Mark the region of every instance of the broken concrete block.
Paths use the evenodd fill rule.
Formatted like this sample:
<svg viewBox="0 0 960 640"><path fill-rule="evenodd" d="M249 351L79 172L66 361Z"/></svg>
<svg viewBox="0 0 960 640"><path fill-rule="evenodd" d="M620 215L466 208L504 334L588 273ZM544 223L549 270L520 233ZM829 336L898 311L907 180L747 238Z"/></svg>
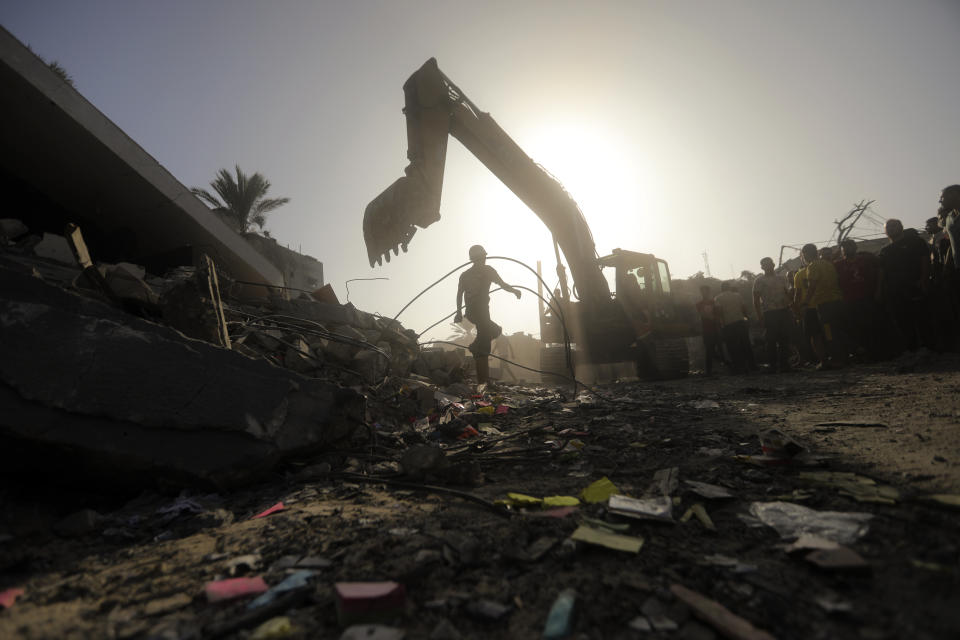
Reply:
<svg viewBox="0 0 960 640"><path fill-rule="evenodd" d="M280 330L266 329L254 330L249 334L249 340L269 351L277 350L281 348L281 344L280 339L283 339L283 334Z"/></svg>
<svg viewBox="0 0 960 640"><path fill-rule="evenodd" d="M345 325L340 325L333 328L332 333L335 334L328 342L323 354L342 364L349 366L361 348L351 343L356 342L361 343L365 342L364 336L355 328ZM339 341L338 337L344 338L348 341Z"/></svg>
<svg viewBox="0 0 960 640"><path fill-rule="evenodd" d="M368 384L374 384L382 380L387 373L390 360L385 358L383 354L373 351L364 349L359 351L354 357L351 363L350 368L359 373Z"/></svg>
<svg viewBox="0 0 960 640"><path fill-rule="evenodd" d="M35 255L65 264L72 265L76 265L76 260L67 240L62 236L45 232L41 241L33 247Z"/></svg>
<svg viewBox="0 0 960 640"><path fill-rule="evenodd" d="M99 513L90 509L83 509L66 517L54 524L54 530L58 535L69 537L80 536L92 533L98 529L104 518Z"/></svg>
<svg viewBox="0 0 960 640"><path fill-rule="evenodd" d="M340 305L339 301L331 285L327 284L320 288L315 290L311 294L315 301L322 303L329 304Z"/></svg>
<svg viewBox="0 0 960 640"><path fill-rule="evenodd" d="M9 218L0 219L0 236L9 240L14 240L28 233L29 229L23 222L17 219Z"/></svg>
<svg viewBox="0 0 960 640"><path fill-rule="evenodd" d="M46 459L56 454L92 478L108 476L129 482L151 484L159 480L176 484L197 483L222 487L250 481L285 456L314 451L353 432L362 421L365 403L357 392L279 368L263 360L254 360L202 341L186 339L180 332L136 317L104 303L46 283L0 257L0 279L5 285L0 303L0 397L0 450L6 437L29 443L46 462L36 466L65 473Z"/></svg>
<svg viewBox="0 0 960 640"><path fill-rule="evenodd" d="M141 267L128 263L107 266L102 270L106 283L116 296L122 299L133 299L153 306L159 302L159 297L143 279L146 271Z"/></svg>
<svg viewBox="0 0 960 640"><path fill-rule="evenodd" d="M284 366L299 373L304 373L318 368L322 363L321 357L314 355L308 344L302 338L298 338L287 347L284 357Z"/></svg>
<svg viewBox="0 0 960 640"><path fill-rule="evenodd" d="M160 296L161 316L164 322L187 336L215 344L219 343L218 319L211 302L207 297L201 294L195 281L191 279L178 282Z"/></svg>

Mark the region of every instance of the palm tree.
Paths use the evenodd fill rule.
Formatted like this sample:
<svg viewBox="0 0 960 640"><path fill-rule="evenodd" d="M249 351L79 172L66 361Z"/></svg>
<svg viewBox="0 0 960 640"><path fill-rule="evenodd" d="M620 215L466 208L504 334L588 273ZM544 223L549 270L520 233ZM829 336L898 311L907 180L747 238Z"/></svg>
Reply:
<svg viewBox="0 0 960 640"><path fill-rule="evenodd" d="M219 213L223 214L229 218L240 233L246 232L252 224L256 224L262 232L266 221L266 214L289 202L290 198L265 198L271 183L261 174L257 172L247 176L237 164L235 168L236 178L227 169L220 169L216 177L210 184L216 195L204 189L195 187L191 189L193 193Z"/></svg>

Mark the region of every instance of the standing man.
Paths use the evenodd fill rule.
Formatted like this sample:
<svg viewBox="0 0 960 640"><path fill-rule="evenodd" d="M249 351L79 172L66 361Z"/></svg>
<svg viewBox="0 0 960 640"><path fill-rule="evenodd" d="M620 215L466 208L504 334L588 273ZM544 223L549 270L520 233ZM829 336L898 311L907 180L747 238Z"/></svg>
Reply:
<svg viewBox="0 0 960 640"><path fill-rule="evenodd" d="M817 369L827 369L831 366L827 359L828 347L836 365L845 363L847 352L843 323L844 319L842 294L839 286L836 269L832 263L820 258L815 244L805 244L801 251L801 256L806 268L797 274L798 279L803 273L803 293L799 293L802 287L798 286L798 306L803 309L803 318L804 332L810 342L818 362Z"/></svg>
<svg viewBox="0 0 960 640"><path fill-rule="evenodd" d="M490 319L489 308L489 291L491 283L496 283L504 290L514 294L520 300L521 292L504 282L495 269L485 264L486 250L480 245L475 245L469 248L469 258L474 264L460 275L457 296L457 311L453 322L459 323L463 321L462 307L466 307L465 316L477 327L477 336L469 348L474 357L479 385L489 382L489 357L492 341L502 333L502 328Z"/></svg>
<svg viewBox="0 0 960 640"><path fill-rule="evenodd" d="M712 375L714 359L725 362L721 347L721 343L715 302L711 296L711 291L709 286L704 285L699 288L703 299L696 303L696 310L701 320L702 336L705 354L705 375Z"/></svg>
<svg viewBox="0 0 960 640"><path fill-rule="evenodd" d="M718 319L720 323L723 340L726 345L731 363L731 367L735 373L745 373L749 370L756 368L750 343L747 319L748 313L740 294L732 289L729 283L723 282L721 286L721 293L716 296L715 301Z"/></svg>
<svg viewBox="0 0 960 640"><path fill-rule="evenodd" d="M945 264L949 261L949 266L954 270L960 270L960 266L957 262L956 250L957 244L960 239L960 184L949 186L943 189L941 193L938 214L941 226L949 239L950 247L944 260Z"/></svg>
<svg viewBox="0 0 960 640"><path fill-rule="evenodd" d="M765 256L760 263L763 273L755 279L752 290L754 307L765 333L765 343L768 363L772 372L786 372L789 368L788 364L792 318L790 307L790 299L784 279L776 274L773 259Z"/></svg>
<svg viewBox="0 0 960 640"><path fill-rule="evenodd" d="M883 355L880 338L883 318L877 302L879 295L878 287L879 263L878 257L868 252L858 252L856 241L847 237L841 244L842 258L834 263L845 305L852 342L852 346L864 352L869 359L878 359Z"/></svg>
<svg viewBox="0 0 960 640"><path fill-rule="evenodd" d="M922 345L930 347L929 322L925 308L926 294L929 288L928 276L930 268L930 259L927 245L913 228L905 230L900 219L888 219L885 225L885 232L891 243L882 248L879 255L881 266L881 286L884 298L894 323L907 350L914 351Z"/></svg>
<svg viewBox="0 0 960 640"><path fill-rule="evenodd" d="M960 240L960 183L943 188L940 199L940 206L938 211L939 225L943 229L948 246L941 245L942 249L943 265L942 291L954 319L960 317L960 266L957 262L956 249Z"/></svg>

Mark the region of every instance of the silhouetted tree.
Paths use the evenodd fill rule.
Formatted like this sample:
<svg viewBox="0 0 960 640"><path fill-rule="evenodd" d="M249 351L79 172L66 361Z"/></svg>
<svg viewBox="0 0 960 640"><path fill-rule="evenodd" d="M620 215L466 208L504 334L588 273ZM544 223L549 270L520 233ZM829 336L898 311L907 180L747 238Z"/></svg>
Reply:
<svg viewBox="0 0 960 640"><path fill-rule="evenodd" d="M195 187L190 190L202 200L211 206L215 211L225 215L239 232L245 232L255 223L262 231L266 222L266 214L289 202L290 198L266 198L271 183L261 174L256 172L248 176L236 165L235 170L235 178L227 169L221 169L210 185L216 195L205 189Z"/></svg>

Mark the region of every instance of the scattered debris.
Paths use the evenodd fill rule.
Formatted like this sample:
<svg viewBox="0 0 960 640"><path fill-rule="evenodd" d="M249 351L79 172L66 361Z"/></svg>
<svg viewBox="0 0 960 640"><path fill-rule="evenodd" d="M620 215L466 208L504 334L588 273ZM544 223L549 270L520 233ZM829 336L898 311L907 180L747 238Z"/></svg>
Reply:
<svg viewBox="0 0 960 640"><path fill-rule="evenodd" d="M869 568L869 564L857 553L848 547L838 546L837 548L831 549L822 549L814 551L807 555L805 559L823 569L828 570L861 570Z"/></svg>
<svg viewBox="0 0 960 640"><path fill-rule="evenodd" d="M542 636L543 640L560 640L571 636L576 599L576 592L572 589L564 589L557 597L549 611Z"/></svg>
<svg viewBox="0 0 960 640"><path fill-rule="evenodd" d="M673 522L672 516L673 500L668 496L653 498L636 499L621 495L612 495L608 501L608 511L613 514L638 519L644 519Z"/></svg>
<svg viewBox="0 0 960 640"><path fill-rule="evenodd" d="M252 515L252 519L263 518L277 512L281 511L285 509L283 502L279 502L261 512L253 516Z"/></svg>
<svg viewBox="0 0 960 640"><path fill-rule="evenodd" d="M733 498L736 496L725 488L720 486L691 480L685 480L684 483L695 493L706 499L722 499Z"/></svg>
<svg viewBox="0 0 960 640"><path fill-rule="evenodd" d="M250 635L250 640L272 640L286 637L290 635L294 632L294 628L289 618L285 616L279 616L270 619L258 626Z"/></svg>
<svg viewBox="0 0 960 640"><path fill-rule="evenodd" d="M25 590L21 588L10 588L0 592L0 607L7 609L12 607L17 599L25 593Z"/></svg>
<svg viewBox="0 0 960 640"><path fill-rule="evenodd" d="M746 620L734 614L721 604L683 586L678 584L672 584L670 590L676 597L690 607L698 617L711 625L727 637L739 640L775 640L771 634L756 628Z"/></svg>
<svg viewBox="0 0 960 640"><path fill-rule="evenodd" d="M340 636L340 640L403 640L406 634L402 629L381 625L371 624L369 625L354 625L347 628Z"/></svg>
<svg viewBox="0 0 960 640"><path fill-rule="evenodd" d="M586 503L593 504L607 501L611 495L618 494L618 490L612 481L605 476L592 483L582 490L580 494L581 499Z"/></svg>
<svg viewBox="0 0 960 640"><path fill-rule="evenodd" d="M884 485L878 485L874 480L858 474L847 472L823 471L825 472L803 472L799 474L800 478L809 482L839 489L840 493L851 497L860 502L870 502L882 504L895 504L901 498L898 490L892 487Z"/></svg>
<svg viewBox="0 0 960 640"><path fill-rule="evenodd" d="M784 538L796 537L809 533L843 544L850 544L867 533L868 527L867 522L874 516L869 513L818 511L788 502L756 502L751 504L750 512L764 523L774 528Z"/></svg>
<svg viewBox="0 0 960 640"><path fill-rule="evenodd" d="M622 535L614 533L604 529L598 529L584 525L580 525L571 536L571 539L577 541L593 545L602 546L614 550L635 553L639 552L644 542L642 538Z"/></svg>
<svg viewBox="0 0 960 640"><path fill-rule="evenodd" d="M212 603L254 595L258 595L267 591L268 587L262 577L238 577L207 583L204 590L208 601Z"/></svg>
<svg viewBox="0 0 960 640"><path fill-rule="evenodd" d="M386 622L401 613L405 602L405 588L397 582L387 582L338 582L334 586L338 619L341 625L346 625L363 622Z"/></svg>
<svg viewBox="0 0 960 640"><path fill-rule="evenodd" d="M687 510L680 519L681 524L691 520L691 517L696 517L703 526L709 530L716 531L715 525L702 504L696 503L687 509Z"/></svg>
<svg viewBox="0 0 960 640"><path fill-rule="evenodd" d="M252 610L269 604L275 600L281 595L291 591L307 588L312 577L316 575L315 571L302 569L291 574L278 584L272 587L266 592L256 598L247 605L247 610Z"/></svg>

